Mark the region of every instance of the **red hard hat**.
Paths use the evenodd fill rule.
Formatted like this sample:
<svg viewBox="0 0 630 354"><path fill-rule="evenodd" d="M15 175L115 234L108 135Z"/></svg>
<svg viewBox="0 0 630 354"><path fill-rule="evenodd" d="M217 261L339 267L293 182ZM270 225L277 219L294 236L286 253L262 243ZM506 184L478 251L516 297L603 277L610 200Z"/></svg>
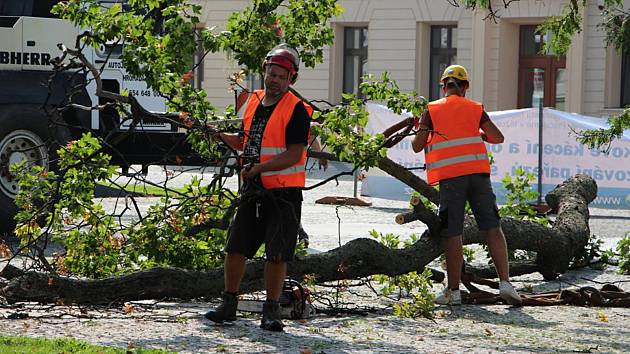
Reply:
<svg viewBox="0 0 630 354"><path fill-rule="evenodd" d="M278 65L286 69L294 76L296 75L299 70L299 63L300 61L298 53L295 49L286 44L280 44L267 53L265 60L263 64L264 68L268 64Z"/></svg>

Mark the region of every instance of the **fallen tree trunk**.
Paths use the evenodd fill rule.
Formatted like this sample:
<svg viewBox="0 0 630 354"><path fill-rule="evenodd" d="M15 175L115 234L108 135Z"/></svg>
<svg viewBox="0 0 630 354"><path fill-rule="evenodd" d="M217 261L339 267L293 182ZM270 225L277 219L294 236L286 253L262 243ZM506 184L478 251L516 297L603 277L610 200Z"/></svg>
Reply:
<svg viewBox="0 0 630 354"><path fill-rule="evenodd" d="M164 298L180 298L217 297L223 289L223 268L206 272L177 269L157 268L108 279L96 280L86 280L34 272L19 273L14 267L7 266L0 275L10 279L9 284L0 290L0 294L9 302L29 301L92 304L104 304L119 301ZM589 176L579 175L571 178L547 195L547 203L559 213L552 228L531 222L506 219L501 222L510 248L534 251L538 253L537 270L547 279L552 279L559 273L566 271L572 258L587 244L590 233L588 226L588 205L596 196L597 186ZM322 253L299 258L289 264L290 276L299 279L306 275L314 277L319 283L344 279L353 279L379 274L394 276L414 271L420 271L443 252L438 238L432 237L426 232L417 242L404 249L390 249L371 239L364 238L351 241L341 247ZM263 289L263 261L248 262L241 289L244 293ZM472 219L466 219L464 237L464 244L479 243L485 241Z"/></svg>

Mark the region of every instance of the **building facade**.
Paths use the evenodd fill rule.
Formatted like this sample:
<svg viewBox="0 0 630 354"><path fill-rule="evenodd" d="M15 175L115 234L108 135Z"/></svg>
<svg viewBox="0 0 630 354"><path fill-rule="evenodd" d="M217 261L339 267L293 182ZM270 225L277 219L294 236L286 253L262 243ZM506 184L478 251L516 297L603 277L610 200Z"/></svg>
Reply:
<svg viewBox="0 0 630 354"><path fill-rule="evenodd" d="M488 18L485 11L472 11L450 5L447 0L339 0L345 12L331 21L336 36L334 44L324 50L324 62L313 68L300 68L300 78L295 87L304 97L340 103L343 92L357 92L362 75L368 73L378 76L386 70L404 91L415 91L431 100L439 97L439 75L448 64L457 63L467 67L471 80L470 97L484 103L488 112L536 106L542 102L544 106L592 116L607 116L630 103L630 69L630 61L613 49L605 46L605 33L597 26L601 21L599 6L603 0L589 0L584 16L584 30L574 38L572 47L566 56L540 55L538 50L547 38L545 34L536 33L535 28L548 16L561 13L568 0L522 0L514 2L506 9L502 8L503 1L495 1L500 17L497 23ZM234 101L227 78L239 69L234 61L222 54L207 55L203 64L203 87L214 104L221 109ZM215 26L222 31L229 15L248 6L251 2L247 0L197 0L203 7L204 26Z"/></svg>

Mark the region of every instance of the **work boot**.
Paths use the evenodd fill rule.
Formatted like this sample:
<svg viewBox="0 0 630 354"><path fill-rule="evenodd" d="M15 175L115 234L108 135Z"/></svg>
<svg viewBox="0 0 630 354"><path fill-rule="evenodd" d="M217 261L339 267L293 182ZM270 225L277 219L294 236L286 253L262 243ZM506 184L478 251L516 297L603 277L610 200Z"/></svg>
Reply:
<svg viewBox="0 0 630 354"><path fill-rule="evenodd" d="M447 305L456 306L462 304L461 297L461 290L453 290L446 288L435 298L435 303L441 305Z"/></svg>
<svg viewBox="0 0 630 354"><path fill-rule="evenodd" d="M222 302L216 309L206 312L204 316L208 319L216 323L222 323L225 321L236 321L236 313L238 302L238 298L237 294L224 292L222 294Z"/></svg>
<svg viewBox="0 0 630 354"><path fill-rule="evenodd" d="M500 281L499 288L500 296L507 304L511 305L518 306L522 304L522 300L520 296L511 284L507 281Z"/></svg>
<svg viewBox="0 0 630 354"><path fill-rule="evenodd" d="M281 320L281 315L279 302L268 300L263 303L263 311L262 316L261 323L260 327L265 330L274 331L278 332L283 331L284 326Z"/></svg>

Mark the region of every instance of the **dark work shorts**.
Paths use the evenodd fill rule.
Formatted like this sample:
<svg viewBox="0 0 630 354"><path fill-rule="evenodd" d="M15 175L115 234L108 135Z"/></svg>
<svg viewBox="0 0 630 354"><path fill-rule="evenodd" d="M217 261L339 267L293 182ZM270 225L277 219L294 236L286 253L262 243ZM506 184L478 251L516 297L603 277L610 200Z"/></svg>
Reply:
<svg viewBox="0 0 630 354"><path fill-rule="evenodd" d="M264 242L267 261L292 261L295 250L298 230L300 222L302 201L294 198L284 198L280 195L275 197L254 198L242 201L237 210L235 218L229 228L228 233L228 240L225 248L225 252L242 254L251 259Z"/></svg>
<svg viewBox="0 0 630 354"><path fill-rule="evenodd" d="M500 226L500 219L495 194L494 195L488 174L473 174L440 181L440 197L439 214L441 222L441 232L442 236L450 237L463 234L463 226L466 200L469 202L479 229L483 231L487 230Z"/></svg>

